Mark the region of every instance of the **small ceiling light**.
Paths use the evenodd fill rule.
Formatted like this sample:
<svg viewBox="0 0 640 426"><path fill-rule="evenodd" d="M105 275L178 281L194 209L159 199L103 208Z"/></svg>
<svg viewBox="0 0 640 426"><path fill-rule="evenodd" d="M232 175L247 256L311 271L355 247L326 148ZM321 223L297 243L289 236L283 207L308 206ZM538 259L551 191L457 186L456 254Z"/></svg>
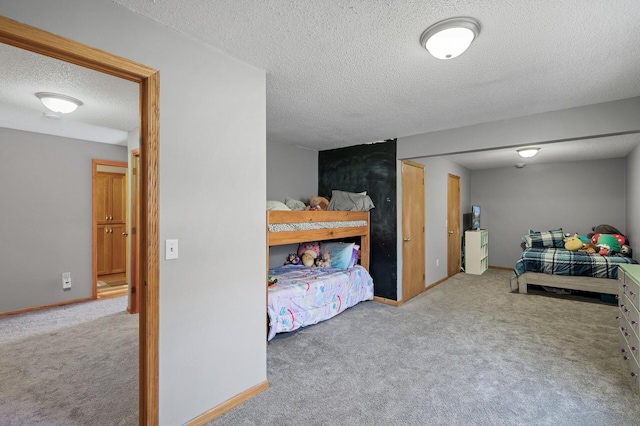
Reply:
<svg viewBox="0 0 640 426"><path fill-rule="evenodd" d="M465 52L480 32L480 25L477 20L467 17L457 17L441 21L427 28L422 34L420 40L421 45L427 49L434 57L445 60L454 58Z"/></svg>
<svg viewBox="0 0 640 426"><path fill-rule="evenodd" d="M518 154L522 157L525 158L530 158L536 155L540 149L541 148L535 147L529 147L525 148L517 149Z"/></svg>
<svg viewBox="0 0 640 426"><path fill-rule="evenodd" d="M74 111L83 104L80 100L64 95L52 93L44 92L39 92L34 94L39 98L46 108L54 112L59 113L70 113Z"/></svg>

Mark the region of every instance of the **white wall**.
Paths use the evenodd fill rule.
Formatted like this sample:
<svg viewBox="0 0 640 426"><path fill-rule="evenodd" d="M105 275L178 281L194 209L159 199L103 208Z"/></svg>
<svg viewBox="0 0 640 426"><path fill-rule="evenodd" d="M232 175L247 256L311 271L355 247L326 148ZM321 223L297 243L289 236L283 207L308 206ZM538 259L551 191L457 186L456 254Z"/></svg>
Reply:
<svg viewBox="0 0 640 426"><path fill-rule="evenodd" d="M318 195L318 152L273 141L268 141L267 146L267 178L266 182L267 192L267 199L284 202L286 197L297 199L306 203L311 196ZM277 246L270 249L269 264L270 268L281 266L284 262L288 253L297 252L297 245L287 245L283 246Z"/></svg>
<svg viewBox="0 0 640 426"><path fill-rule="evenodd" d="M470 212L469 194L470 188L470 171L465 168L442 157L413 158L412 161L425 165L425 204L426 272L426 286L431 285L447 277L447 252L448 238L446 222L447 218L448 194L448 175L452 174L460 177L460 203L461 213ZM462 219L461 217L460 229L462 230ZM439 260L439 266L436 266L436 260Z"/></svg>
<svg viewBox="0 0 640 426"><path fill-rule="evenodd" d="M640 132L640 97L544 113L511 119L398 138L398 158L403 159L484 150L492 148L518 146L553 142L598 136L613 135L628 132Z"/></svg>
<svg viewBox="0 0 640 426"><path fill-rule="evenodd" d="M630 241L630 245L633 249L633 258L640 261L640 221L638 212L640 212L640 146L638 146L626 157L626 190L625 194L626 202L626 235Z"/></svg>
<svg viewBox="0 0 640 426"><path fill-rule="evenodd" d="M265 310L265 259L260 257L249 262L237 253L246 252L246 247L265 247L265 212L256 206L266 199L265 72L202 45L109 1L97 0L7 0L0 3L0 14L19 21L156 68L160 73L160 239L179 238L179 260L160 261L160 325L159 418L162 425L182 424L266 379Z"/></svg>
<svg viewBox="0 0 640 426"><path fill-rule="evenodd" d="M625 205L625 159L610 159L606 160L570 162L541 165L532 164L520 169L514 167L471 171L471 202L482 207L482 227L487 229L489 234L489 265L513 268L521 252L521 237L530 230L545 231L561 227L565 233L585 235L596 225L609 224L626 234Z"/></svg>
<svg viewBox="0 0 640 426"><path fill-rule="evenodd" d="M123 146L117 146L9 129L0 128L0 244L0 312L5 312L92 297L92 158L127 162L127 149ZM72 285L70 290L63 291L61 277L62 272L71 272Z"/></svg>
<svg viewBox="0 0 640 426"><path fill-rule="evenodd" d="M310 197L318 195L318 152L278 142L271 141L267 142L267 199L285 202L285 196L306 202Z"/></svg>

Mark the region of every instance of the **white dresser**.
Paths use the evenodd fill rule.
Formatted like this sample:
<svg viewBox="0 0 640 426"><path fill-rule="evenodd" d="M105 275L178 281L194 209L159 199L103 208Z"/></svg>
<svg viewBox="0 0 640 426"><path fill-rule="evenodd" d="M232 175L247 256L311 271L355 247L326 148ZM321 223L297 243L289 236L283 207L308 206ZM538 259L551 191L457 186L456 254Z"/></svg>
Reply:
<svg viewBox="0 0 640 426"><path fill-rule="evenodd" d="M475 274L479 275L486 271L488 267L488 234L487 230L473 230L469 231L465 231L465 272L469 274Z"/></svg>
<svg viewBox="0 0 640 426"><path fill-rule="evenodd" d="M618 281L619 285L618 294L618 303L620 312L618 316L619 326L619 336L621 351L621 355L628 369L634 389L640 393L640 364L639 362L640 356L640 265L635 264L631 265L626 264L619 266L618 273Z"/></svg>

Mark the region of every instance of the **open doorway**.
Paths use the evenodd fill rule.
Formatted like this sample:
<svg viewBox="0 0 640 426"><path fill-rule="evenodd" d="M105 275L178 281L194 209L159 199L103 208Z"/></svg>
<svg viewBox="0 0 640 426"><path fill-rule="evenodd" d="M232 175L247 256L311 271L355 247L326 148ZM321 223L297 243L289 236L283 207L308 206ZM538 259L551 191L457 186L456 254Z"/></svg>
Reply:
<svg viewBox="0 0 640 426"><path fill-rule="evenodd" d="M129 206L128 163L94 159L92 163L92 227L93 241L92 246L93 270L93 296L98 299L123 296L128 295L129 253L134 251L129 245Z"/></svg>
<svg viewBox="0 0 640 426"><path fill-rule="evenodd" d="M159 76L156 70L94 48L17 22L0 16L0 42L138 83L140 88L141 132L141 186L140 197L141 201L140 246L140 268L143 285L140 294L141 305L139 323L140 358L139 371L140 386L139 397L139 424L158 424L158 316L159 302L158 298L159 276L158 191Z"/></svg>

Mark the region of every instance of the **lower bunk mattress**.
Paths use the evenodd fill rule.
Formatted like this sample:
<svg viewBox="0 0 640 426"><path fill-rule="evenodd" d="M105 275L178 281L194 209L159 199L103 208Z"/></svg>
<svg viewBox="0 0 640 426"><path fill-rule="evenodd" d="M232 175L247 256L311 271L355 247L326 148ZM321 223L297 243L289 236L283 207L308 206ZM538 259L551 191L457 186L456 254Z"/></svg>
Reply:
<svg viewBox="0 0 640 426"><path fill-rule="evenodd" d="M514 269L515 275L520 275L526 272L532 272L568 276L579 276L614 279L617 279L618 273L618 265L623 264L633 264L637 263L635 260L618 253L609 256L605 256L598 254L590 254L585 252L571 251L561 248L529 248L524 250L516 264Z"/></svg>
<svg viewBox="0 0 640 426"><path fill-rule="evenodd" d="M287 265L269 270L270 277L278 279L276 283L268 287L268 304L267 308L269 320L268 340L272 339L277 333L292 331L330 318L362 301L373 299L373 280L369 273L364 267L358 265L347 269L309 267L298 265Z"/></svg>

